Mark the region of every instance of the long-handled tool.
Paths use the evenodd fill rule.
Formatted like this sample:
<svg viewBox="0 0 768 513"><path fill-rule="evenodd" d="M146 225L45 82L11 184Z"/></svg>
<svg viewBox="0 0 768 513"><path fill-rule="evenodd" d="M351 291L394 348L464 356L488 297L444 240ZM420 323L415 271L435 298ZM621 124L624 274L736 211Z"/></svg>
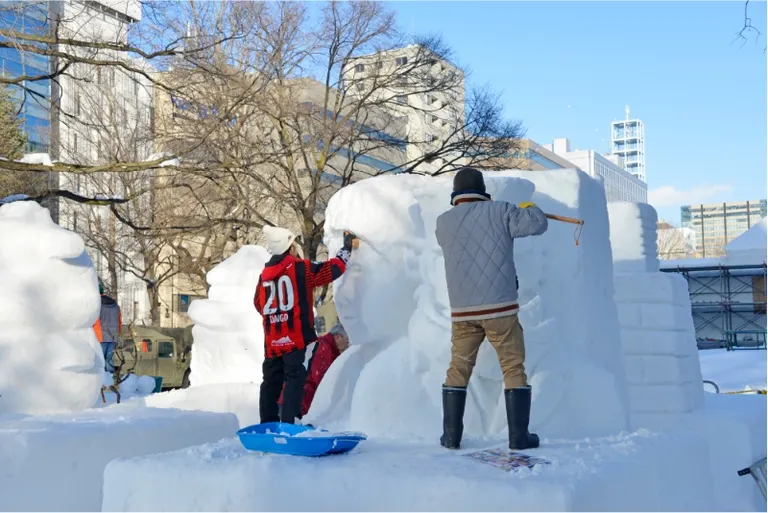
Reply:
<svg viewBox="0 0 768 513"><path fill-rule="evenodd" d="M545 217L554 220L571 224L577 225L574 234L574 238L576 246L580 245L579 244L579 239L583 230L584 220L575 218L545 213Z"/></svg>

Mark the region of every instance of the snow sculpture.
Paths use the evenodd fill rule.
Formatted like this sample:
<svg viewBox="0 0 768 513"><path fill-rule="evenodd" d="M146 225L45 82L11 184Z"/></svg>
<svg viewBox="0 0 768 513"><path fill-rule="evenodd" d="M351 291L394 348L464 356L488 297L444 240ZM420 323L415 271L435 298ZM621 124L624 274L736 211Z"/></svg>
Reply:
<svg viewBox="0 0 768 513"><path fill-rule="evenodd" d="M317 424L365 431L368 435L417 437L432 440L439 436L441 421L441 387L450 356L450 321L442 255L434 236L435 218L449 207L452 176L435 178L419 176L382 176L345 187L331 199L326 214L326 243L331 254L341 246L343 229L350 229L361 237L361 246L352 259L345 275L335 283L334 296L340 317L353 344L330 369L318 391L307 419ZM520 284L521 322L526 333L527 373L534 390L531 429L546 437L585 437L615 433L627 427L625 378L621 359L616 305L613 301L612 265L606 204L602 186L580 171L486 173L487 190L494 198L513 202L534 201L547 211L586 219L586 225L580 246L574 246L572 226L553 222L545 236L517 241L515 255ZM465 418L465 436L501 435L506 427L501 373L491 346L483 344L471 383Z"/></svg>
<svg viewBox="0 0 768 513"><path fill-rule="evenodd" d="M270 256L267 250L260 246L250 245L243 247L208 273L206 278L210 286L208 299L196 300L190 306L189 315L194 322L193 333L194 342L192 352L190 381L193 386L216 383L261 383L261 367L264 356L262 319L253 306L253 298L260 273Z"/></svg>
<svg viewBox="0 0 768 513"><path fill-rule="evenodd" d="M17 413L38 414L76 411L92 407L96 402L102 382L104 362L100 347L92 327L100 311L97 276L82 239L77 235L54 224L47 209L31 201L19 201L0 206L0 321L0 413Z"/></svg>

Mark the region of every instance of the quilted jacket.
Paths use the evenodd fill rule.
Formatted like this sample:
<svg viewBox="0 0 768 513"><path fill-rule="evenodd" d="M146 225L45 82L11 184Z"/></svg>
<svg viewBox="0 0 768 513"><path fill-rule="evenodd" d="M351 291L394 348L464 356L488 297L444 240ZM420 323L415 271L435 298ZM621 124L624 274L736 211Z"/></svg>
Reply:
<svg viewBox="0 0 768 513"><path fill-rule="evenodd" d="M514 238L544 234L548 225L544 212L537 207L519 208L505 201L467 201L458 204L438 217L435 231L437 240L443 252L450 304L453 321L483 320L511 315L518 312L517 276L513 256Z"/></svg>

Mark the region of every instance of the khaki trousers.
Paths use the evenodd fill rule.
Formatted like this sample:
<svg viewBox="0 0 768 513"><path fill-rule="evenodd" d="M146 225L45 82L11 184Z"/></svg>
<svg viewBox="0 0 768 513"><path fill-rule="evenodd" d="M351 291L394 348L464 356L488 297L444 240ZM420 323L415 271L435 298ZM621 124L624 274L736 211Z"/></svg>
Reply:
<svg viewBox="0 0 768 513"><path fill-rule="evenodd" d="M524 368L525 352L523 332L517 314L497 318L475 321L460 321L452 323L451 351L452 355L445 383L445 387L467 387L475 364L480 346L486 337L497 352L500 365L504 378L505 389L527 386L527 379Z"/></svg>

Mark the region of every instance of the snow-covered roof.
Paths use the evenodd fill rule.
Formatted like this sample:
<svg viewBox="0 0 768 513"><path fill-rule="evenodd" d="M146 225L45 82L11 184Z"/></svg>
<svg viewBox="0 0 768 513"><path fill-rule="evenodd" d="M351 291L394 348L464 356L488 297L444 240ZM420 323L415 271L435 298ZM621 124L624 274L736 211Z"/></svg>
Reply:
<svg viewBox="0 0 768 513"><path fill-rule="evenodd" d="M766 229L767 219L763 218L745 232L725 246L726 252L752 250L761 250L765 253L767 246L767 233Z"/></svg>

